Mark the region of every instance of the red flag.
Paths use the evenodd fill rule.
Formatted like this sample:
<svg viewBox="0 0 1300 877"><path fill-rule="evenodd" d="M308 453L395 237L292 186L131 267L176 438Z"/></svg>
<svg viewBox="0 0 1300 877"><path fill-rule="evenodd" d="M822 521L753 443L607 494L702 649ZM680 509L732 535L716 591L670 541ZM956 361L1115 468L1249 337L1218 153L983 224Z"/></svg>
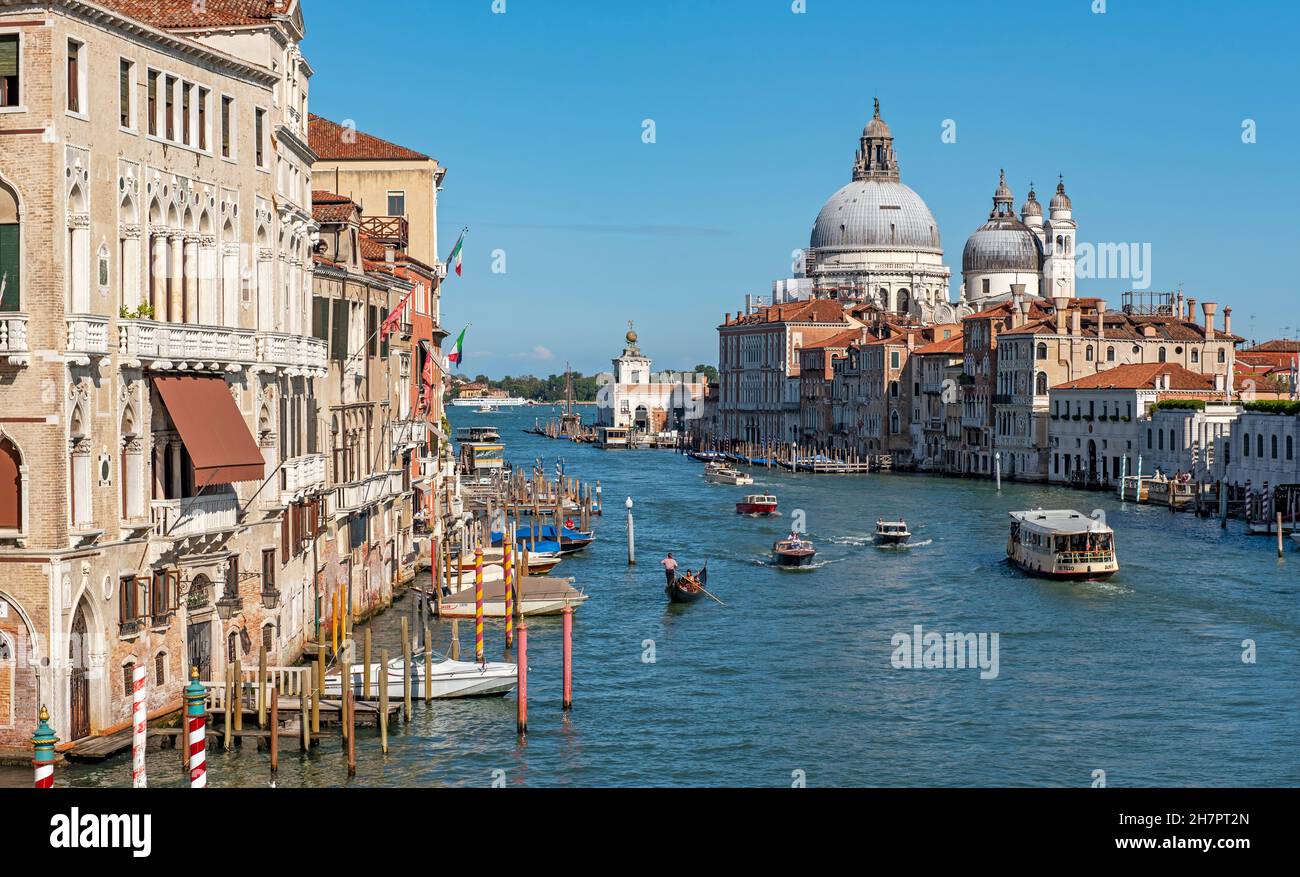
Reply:
<svg viewBox="0 0 1300 877"><path fill-rule="evenodd" d="M400 320L400 316L415 290L413 287L397 306L388 315L383 322L380 328L379 337L382 342L395 328Z"/></svg>

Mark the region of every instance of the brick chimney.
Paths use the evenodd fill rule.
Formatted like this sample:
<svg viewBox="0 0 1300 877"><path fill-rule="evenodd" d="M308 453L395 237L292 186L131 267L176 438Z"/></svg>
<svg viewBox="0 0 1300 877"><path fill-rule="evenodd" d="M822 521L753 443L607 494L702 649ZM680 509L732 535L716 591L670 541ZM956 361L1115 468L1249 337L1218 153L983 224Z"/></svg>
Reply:
<svg viewBox="0 0 1300 877"><path fill-rule="evenodd" d="M1223 331L1225 335L1232 336L1231 321L1232 307L1225 307L1223 315L1224 319L1223 322L1224 326Z"/></svg>
<svg viewBox="0 0 1300 877"><path fill-rule="evenodd" d="M1024 318L1023 303L1025 291L1025 284L1012 284L1011 287L1012 294L1011 299L1011 325L1013 329L1023 326L1025 321Z"/></svg>
<svg viewBox="0 0 1300 877"><path fill-rule="evenodd" d="M1082 324L1081 326L1082 315L1081 308L1076 307L1070 310L1070 331L1072 336L1079 337L1082 335Z"/></svg>
<svg viewBox="0 0 1300 877"><path fill-rule="evenodd" d="M1187 307L1185 316L1182 318L1194 321L1195 319L1195 311L1197 300L1194 298L1187 298Z"/></svg>
<svg viewBox="0 0 1300 877"><path fill-rule="evenodd" d="M1217 304L1213 302L1203 302L1202 307L1204 322L1205 338L1207 341L1214 340L1215 334L1214 319L1217 309Z"/></svg>
<svg viewBox="0 0 1300 877"><path fill-rule="evenodd" d="M1056 334L1061 335L1066 334L1066 312L1069 300L1068 297L1058 296L1053 298L1053 303L1055 311L1055 318Z"/></svg>
<svg viewBox="0 0 1300 877"><path fill-rule="evenodd" d="M1105 337L1105 329L1104 322L1107 310L1104 301L1098 305L1097 322L1097 336L1099 341L1104 341ZM1098 355L1098 361L1101 361L1101 357Z"/></svg>

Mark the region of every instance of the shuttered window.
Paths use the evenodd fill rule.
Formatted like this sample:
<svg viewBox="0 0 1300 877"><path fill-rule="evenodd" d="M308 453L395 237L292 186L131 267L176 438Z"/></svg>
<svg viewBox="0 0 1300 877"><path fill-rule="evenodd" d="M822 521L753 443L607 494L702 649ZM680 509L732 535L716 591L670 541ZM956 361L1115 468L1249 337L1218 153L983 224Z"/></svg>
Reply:
<svg viewBox="0 0 1300 877"><path fill-rule="evenodd" d="M69 40L67 48L67 110L75 113L80 112L80 80L79 65L81 44L75 41Z"/></svg>
<svg viewBox="0 0 1300 877"><path fill-rule="evenodd" d="M19 224L0 224L0 311L17 311L21 309L20 283L19 232ZM7 194L0 190L0 198L4 198Z"/></svg>
<svg viewBox="0 0 1300 877"><path fill-rule="evenodd" d="M332 359L339 361L347 360L348 354L349 320L349 306L345 300L337 299L331 301L332 307L332 322L330 340L330 354Z"/></svg>
<svg viewBox="0 0 1300 877"><path fill-rule="evenodd" d="M15 107L20 105L19 34L2 34L0 38L0 107Z"/></svg>

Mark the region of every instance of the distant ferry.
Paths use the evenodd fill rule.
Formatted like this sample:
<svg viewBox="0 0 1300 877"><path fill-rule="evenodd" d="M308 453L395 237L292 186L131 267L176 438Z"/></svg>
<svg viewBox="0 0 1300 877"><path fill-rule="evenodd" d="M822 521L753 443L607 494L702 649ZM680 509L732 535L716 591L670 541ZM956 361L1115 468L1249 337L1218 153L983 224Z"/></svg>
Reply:
<svg viewBox="0 0 1300 877"><path fill-rule="evenodd" d="M520 397L463 396L451 400L449 404L458 407L473 407L490 406L494 408L505 407L517 407L530 405L530 400Z"/></svg>
<svg viewBox="0 0 1300 877"><path fill-rule="evenodd" d="M1011 512L1012 525L1007 547L1008 558L1014 565L1033 575L1058 579L1097 579L1109 577L1119 570L1113 531L1101 521L1073 510L1040 510Z"/></svg>

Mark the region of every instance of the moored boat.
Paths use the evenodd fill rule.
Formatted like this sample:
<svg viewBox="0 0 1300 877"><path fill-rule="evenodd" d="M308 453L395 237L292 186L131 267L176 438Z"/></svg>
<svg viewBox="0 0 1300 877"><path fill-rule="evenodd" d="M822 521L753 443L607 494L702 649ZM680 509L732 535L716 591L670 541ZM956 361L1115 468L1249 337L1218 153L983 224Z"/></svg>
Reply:
<svg viewBox="0 0 1300 877"><path fill-rule="evenodd" d="M1057 579L1097 579L1109 577L1119 571L1113 531L1103 521L1073 510L1039 510L1011 512L1012 525L1007 547L1008 559L1016 566L1033 575Z"/></svg>
<svg viewBox="0 0 1300 877"><path fill-rule="evenodd" d="M504 695L515 687L517 679L517 668L515 663L489 662L481 665L473 662L455 661L434 652L431 656L430 671L427 682L430 696L434 698L454 698L496 696ZM369 664L368 671L372 695L377 697L381 677L386 679L389 699L398 700L403 699L403 657L396 657L389 661L386 669L379 663ZM418 651L411 657L411 692L414 699L424 698L426 688L424 651ZM323 683L324 697L340 697L342 693L340 674L325 675ZM364 693L364 666L358 665L351 668L349 686L358 697Z"/></svg>
<svg viewBox="0 0 1300 877"><path fill-rule="evenodd" d="M705 589L707 585L707 562L698 574L688 572L682 575L676 575L671 583L667 585L665 589L670 601L674 603L690 603L698 600L705 595Z"/></svg>
<svg viewBox="0 0 1300 877"><path fill-rule="evenodd" d="M736 513L746 515L776 515L778 510L777 498L770 494L747 495L742 501L736 503Z"/></svg>
<svg viewBox="0 0 1300 877"><path fill-rule="evenodd" d="M787 537L776 542L773 546L773 553L776 564L783 567L805 567L810 566L816 554L816 550L812 542L801 537L796 532Z"/></svg>
<svg viewBox="0 0 1300 877"><path fill-rule="evenodd" d="M874 535L874 540L877 545L897 545L906 544L912 536L905 521L891 521L877 520Z"/></svg>

